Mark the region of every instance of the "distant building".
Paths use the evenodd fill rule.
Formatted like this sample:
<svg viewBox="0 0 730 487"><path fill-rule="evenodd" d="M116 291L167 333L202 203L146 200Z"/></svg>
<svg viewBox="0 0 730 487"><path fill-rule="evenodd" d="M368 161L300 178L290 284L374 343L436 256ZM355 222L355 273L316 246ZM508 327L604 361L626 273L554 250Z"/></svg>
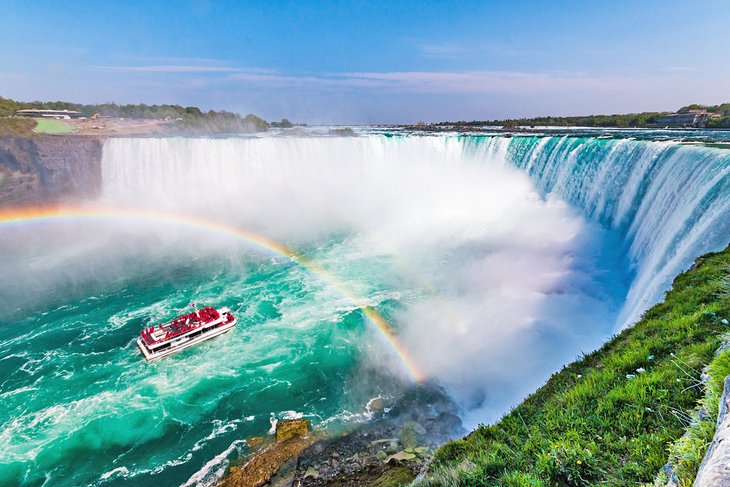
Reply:
<svg viewBox="0 0 730 487"><path fill-rule="evenodd" d="M707 120L713 118L720 118L721 115L714 113L708 112L701 108L686 108L686 107L679 110L678 112L660 117L657 120L657 125L661 126L684 127L695 127L700 128L704 127Z"/></svg>
<svg viewBox="0 0 730 487"><path fill-rule="evenodd" d="M82 113L77 111L67 110L24 109L15 111L15 116L22 117L40 118L63 119L75 119L83 117Z"/></svg>

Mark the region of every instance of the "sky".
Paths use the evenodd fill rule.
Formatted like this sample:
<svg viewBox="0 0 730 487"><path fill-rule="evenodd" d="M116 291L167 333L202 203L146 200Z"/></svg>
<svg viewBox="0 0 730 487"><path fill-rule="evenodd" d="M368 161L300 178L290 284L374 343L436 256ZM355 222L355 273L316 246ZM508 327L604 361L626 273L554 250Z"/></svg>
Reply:
<svg viewBox="0 0 730 487"><path fill-rule="evenodd" d="M558 116L673 110L690 103L716 104L730 101L730 2L724 0L564 1L304 1L144 1L106 2L5 0L0 31L0 96L23 100L63 100L84 103L168 103L257 114L271 121L286 117L294 122L357 124L479 120L548 115Z"/></svg>

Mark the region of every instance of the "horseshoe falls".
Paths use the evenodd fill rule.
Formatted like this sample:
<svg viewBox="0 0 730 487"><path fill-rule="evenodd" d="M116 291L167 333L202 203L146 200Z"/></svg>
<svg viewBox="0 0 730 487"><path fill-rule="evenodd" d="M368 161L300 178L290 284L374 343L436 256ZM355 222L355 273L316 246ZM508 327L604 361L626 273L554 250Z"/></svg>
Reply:
<svg viewBox="0 0 730 487"><path fill-rule="evenodd" d="M659 300L677 274L689 267L696 257L705 253L723 249L730 240L730 152L724 149L664 141L565 136L557 137L474 138L465 140L467 151L489 160L503 160L529 174L542 193L556 195L578 208L588 218L617 233L622 241L622 251L632 275L630 289L617 323L621 327L632 323L649 307Z"/></svg>
<svg viewBox="0 0 730 487"><path fill-rule="evenodd" d="M56 217L4 225L0 242L0 266L7 277L0 284L0 302L8 312L0 321L0 425L0 478L20 485L210 485L230 461L248 452L247 438L266 434L277 420L304 417L318 430L345 428L370 420L372 399L396 400L413 384L405 358L455 402L466 427L495 420L568 361L595 348L661 298L675 276L701 254L725 247L730 239L730 151L722 146L648 138L581 136L418 136L364 132L359 137L111 138L104 143L99 197L73 203L75 208L102 208L89 217L59 207ZM189 302L230 307L240 323L232 332L154 363L146 363L133 343L141 329L183 313ZM384 317L398 336L396 347L362 310L368 306ZM317 265L301 265L262 240L284 246Z"/></svg>

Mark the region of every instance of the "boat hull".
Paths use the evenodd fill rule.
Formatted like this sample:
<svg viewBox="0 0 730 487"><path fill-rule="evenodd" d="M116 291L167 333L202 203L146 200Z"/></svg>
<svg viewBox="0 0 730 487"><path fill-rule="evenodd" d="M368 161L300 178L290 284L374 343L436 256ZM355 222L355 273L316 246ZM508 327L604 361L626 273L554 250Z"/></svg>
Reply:
<svg viewBox="0 0 730 487"><path fill-rule="evenodd" d="M171 346L159 351L150 351L145 344L141 337L137 338L136 342L143 355L148 362L154 361L183 350L192 346L226 333L232 329L238 323L235 317L231 322L222 325L202 335L192 338L182 337L179 339L171 341Z"/></svg>

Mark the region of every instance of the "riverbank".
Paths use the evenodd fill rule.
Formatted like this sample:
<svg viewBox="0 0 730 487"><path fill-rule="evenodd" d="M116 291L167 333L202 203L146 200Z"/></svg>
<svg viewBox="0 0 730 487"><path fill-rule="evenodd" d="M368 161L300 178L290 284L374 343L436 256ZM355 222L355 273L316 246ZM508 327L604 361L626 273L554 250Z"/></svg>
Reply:
<svg viewBox="0 0 730 487"><path fill-rule="evenodd" d="M78 135L90 135L111 137L116 136L142 136L171 135L182 134L183 132L174 120L152 119L128 119L111 118L107 119L76 119L56 121L70 128L69 132Z"/></svg>
<svg viewBox="0 0 730 487"><path fill-rule="evenodd" d="M415 422L393 421L385 414L370 423L337 437L312 440L312 445L280 461L276 474L269 478L270 485L339 486L393 486L409 484L421 474L418 486L466 486L485 485L530 486L556 485L587 486L598 484L668 486L691 485L713 435L718 413L718 403L726 376L730 375L730 352L727 348L730 310L730 246L722 252L701 256L690 270L678 276L663 302L651 308L635 326L622 332L598 350L556 372L546 384L494 425L482 426L461 439L445 443L433 453L433 447L441 442ZM227 476L221 486L246 485L231 481L237 477Z"/></svg>
<svg viewBox="0 0 730 487"><path fill-rule="evenodd" d="M117 391L119 384L111 380L101 388L104 410L118 411L93 448L79 451L76 445L84 443L87 431L75 422L38 427L33 433L47 453L32 464L22 456L28 433L19 427L13 431L13 466L4 470L6 478L19 479L23 471L56 476L59 464L75 464L74 483L87 484L110 476L180 485L218 456L249 453L242 442L269 430L271 419L288 419L289 413L301 414L323 429L335 422L356 422L370 397L400 394L401 384L353 397L348 386L360 374L348 368L383 348L371 340L340 341L365 323L360 313L323 293L325 300L301 300L302 296L319 296L306 289L292 296L290 283L307 282L305 277L287 269L279 281L280 261L264 259L264 270L251 282L241 270L222 263L220 274L212 251L209 265L189 268L184 253L179 273L130 290L111 281L120 274L133 283L170 266L130 249L128 265L100 273L101 263L114 253L103 239L126 245L127 238L94 230L67 238L87 242L99 232L99 256L83 251L76 265L50 273L25 263L57 246L60 266L65 260L63 240L47 238L28 225L27 237L8 239L7 247L18 254L8 274L22 277L6 282L6 302L30 318L16 330L43 329L46 335L21 336L17 342L24 352L34 345L33 354L14 359L11 369L19 380L3 392L20 390L7 410L10 418L21 417L32 426L36 417L26 412L29 403L39 411L76 400L75 392L87 390L89 361L108 378L131 373L122 392L107 396L106 390ZM373 135L354 139L292 138L113 138L104 141L102 199L87 202L158 208L170 187L219 187L221 196L208 214L212 221L233 221L251 205L227 206L254 185L276 181L296 188L309 182L297 172L301 167L326 170L338 182L363 173L375 162L412 160L410 154L433 154L438 160L453 161L460 177L478 161L500 160L529 174L538 193L557 195L605 226L620 231L632 229L618 242L637 269L627 307L633 317L660 299L675 277L700 255L727 245L728 151L663 142L603 139L512 137L390 137ZM224 282L227 304L251 309L250 326L210 349L214 359L197 351L184 359L186 368L175 367L175 362L140 368L136 351L124 346L151 315L150 304L161 303L165 314L188 302L191 293L218 300ZM506 347L503 340L491 345L479 332L490 329L491 311L451 348L460 352L442 362L441 370L457 364L478 385L499 366L521 366L526 356L547 349L542 335L533 348L521 333ZM550 373L573 359L582 346L567 346L571 338L596 323L595 307L587 304L585 315L570 314L571 326L551 350L567 354L558 361L487 389L494 392L513 385L523 386L494 414L500 414L546 381ZM357 265L341 275L379 287L390 267L379 267L373 256L336 242L315 255L320 262L350 262L350 255L357 256ZM43 372L41 386L20 368L29 360L51 361L58 370L80 370L73 378ZM146 427L131 432L124 444L117 444L117 431L128 431L127 411L143 426L149 420L161 423L160 436L149 439ZM86 332L85 323L103 323L113 318L93 346L104 353L88 355L88 342L74 340ZM176 379L169 385L144 397L143 406L133 401L160 372ZM382 207L410 215L417 208L402 206L396 195ZM304 305L315 318L303 322L287 307ZM448 326L443 334L424 328L430 341L444 342L450 335ZM162 285L179 286L182 279L190 283L184 298ZM265 215L241 222L244 228L275 220ZM565 286L546 288L545 300L564 295ZM91 138L87 136L43 137L43 143ZM100 409L94 405L77 422L86 426ZM299 362L302 349L328 355ZM422 159L413 157L417 162L405 175L422 174ZM372 441L398 438L400 431L376 435ZM379 309L392 310L400 306L377 298ZM495 356L504 348L513 351L486 364L481 358ZM329 313L333 309L344 314L334 327ZM471 342L480 347L473 355L461 353ZM334 157L355 161L345 171ZM187 407L190 401L211 403L210 408ZM424 247L419 255L433 259L432 247ZM67 284L90 281L88 291ZM555 235L566 235L566 226L555 224ZM506 247L517 241L541 242L509 236ZM62 167L71 172L76 166L69 157ZM443 191L445 202L461 185ZM165 408L170 416L160 419L152 414ZM46 313L31 316L27 303ZM521 281L527 283L534 277L533 266ZM376 388L384 375L366 380ZM49 357L46 351L63 347L63 352ZM347 460L355 455L343 450L336 452ZM265 348L270 344L285 344L283 350ZM170 245L170 257L184 248ZM439 350L425 358L448 356ZM474 188L476 194L486 191L483 183ZM396 443L396 452L413 453ZM259 169L255 161L274 161ZM179 424L193 425L192 429L176 430ZM586 277L598 275L590 265ZM210 364L224 368L212 374ZM247 376L231 378L230 370ZM259 202L254 211L271 206ZM510 317L499 328L509 329ZM525 296L520 285L514 295ZM67 302L79 306L67 311ZM74 438L55 443L53 438ZM524 307L511 314L518 318Z"/></svg>
<svg viewBox="0 0 730 487"><path fill-rule="evenodd" d="M700 257L691 269L676 278L664 301L648 310L636 325L622 332L598 350L567 366L496 424L478 428L463 439L447 443L438 450L421 486L454 485L592 485L599 483L618 485L656 484L661 485L691 485L712 435L717 414L717 398L725 378L730 372L728 351L716 354L730 328L730 251L730 246L724 251ZM679 441L688 429L694 429L692 441ZM703 385L703 369L712 363L711 373ZM715 403L703 402L709 389Z"/></svg>
<svg viewBox="0 0 730 487"><path fill-rule="evenodd" d="M24 136L28 137L49 136L66 136L71 135L82 136L128 137L165 136L204 135L227 134L250 134L266 131L268 127L263 120L259 119L253 121L246 117L238 124L221 124L201 122L186 122L174 119L134 118L112 118L46 119L28 118L18 117L0 117L0 136ZM260 124L255 124L259 120Z"/></svg>
<svg viewBox="0 0 730 487"><path fill-rule="evenodd" d="M294 435L280 435L281 424L277 425L275 438L248 438L249 454L241 458L230 467L217 487L244 487L265 485L280 486L327 486L370 485L382 487L396 486L413 481L423 470L438 446L465 433L458 415L458 408L442 389L432 384L414 385L397 399L378 398L367 405L371 420L341 429L318 428L313 431L301 430L303 420L282 422L287 430L290 426L300 430Z"/></svg>

